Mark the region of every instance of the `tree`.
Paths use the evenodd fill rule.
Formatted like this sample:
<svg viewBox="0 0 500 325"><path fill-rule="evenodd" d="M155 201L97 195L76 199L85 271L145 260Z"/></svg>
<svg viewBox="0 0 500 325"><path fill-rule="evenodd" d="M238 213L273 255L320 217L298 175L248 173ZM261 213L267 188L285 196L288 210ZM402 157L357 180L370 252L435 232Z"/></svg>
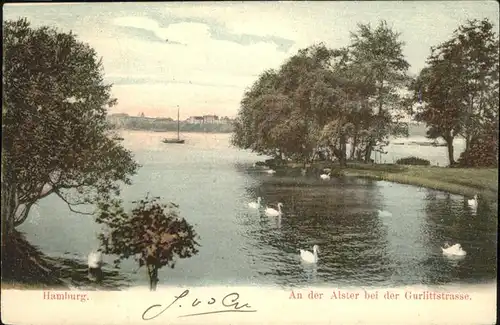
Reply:
<svg viewBox="0 0 500 325"><path fill-rule="evenodd" d="M346 165L347 155L347 143L350 137L353 137L356 126L360 125L357 118L362 110L362 98L365 94L363 85L345 71L339 61L335 52L329 69L323 72L324 78L317 81L314 86L311 96L312 105L315 118L315 127L320 130L320 140L318 144L321 147L326 147L339 161L341 166Z"/></svg>
<svg viewBox="0 0 500 325"><path fill-rule="evenodd" d="M249 149L260 154L270 155L276 158L281 157L286 143L275 142L276 138L271 132L274 127L286 120L285 116L290 112L289 102L286 96L281 95L277 89L277 85L279 77L278 72L274 70L268 70L263 72L251 87L245 92L241 102L241 107L233 125L235 131L232 138L233 145L246 149Z"/></svg>
<svg viewBox="0 0 500 325"><path fill-rule="evenodd" d="M116 200L109 202L104 201L99 204L100 212L96 220L106 226L104 232L98 236L104 253L118 255L118 259L115 260L115 267L123 260L134 256L140 267L146 265L150 282L150 290L155 291L158 283L158 270L167 265L174 269L175 263L174 258L188 258L198 253L196 246L200 246L196 240L198 236L191 225L184 219L179 217L177 210L178 206L172 203L168 204L162 204L159 197L151 198L147 197L136 203L136 207L130 213L126 213L122 207L121 201Z"/></svg>
<svg viewBox="0 0 500 325"><path fill-rule="evenodd" d="M241 108L237 117L233 123L234 132L231 140L233 145L246 149L250 149L261 154L276 155L276 149L267 137L269 131L271 127L270 123L273 119L266 115L266 110L265 106L267 97L270 103L275 93L275 85L277 78L277 73L273 70L267 70L262 73L257 80L245 93L241 102Z"/></svg>
<svg viewBox="0 0 500 325"><path fill-rule="evenodd" d="M462 167L490 167L488 168L498 167L498 140L499 135L498 128L498 119L497 122L493 122L486 126L479 135L475 136L469 146L460 156L457 164Z"/></svg>
<svg viewBox="0 0 500 325"><path fill-rule="evenodd" d="M402 54L402 42L398 41L398 36L383 21L377 29L372 30L369 25L360 25L359 34L353 34L353 45L347 48L332 50L321 44L315 45L301 50L285 62L277 71L265 72L244 95L235 125L233 144L242 148L249 149L263 154L284 155L303 162L305 167L312 160L318 152L328 152L337 157L341 165L345 165L347 158L347 144L351 139L351 157L355 156L355 148L360 158L362 153L368 161L373 150L381 150L389 135L401 133L401 129L389 111L403 107L403 101L398 91L406 86L407 80L406 71L409 66Z"/></svg>
<svg viewBox="0 0 500 325"><path fill-rule="evenodd" d="M120 193L120 182L129 184L131 175L135 173L139 165L135 163L130 152L122 147L117 136L106 121L107 109L117 103L110 93L111 86L104 83L102 65L95 51L86 44L79 42L74 34L60 32L48 27L33 29L26 19L4 22L4 63L2 123L2 243L4 246L11 231L25 221L33 204L49 195L57 195L66 203L71 211L86 213L74 207L92 203L98 198L111 197Z"/></svg>
<svg viewBox="0 0 500 325"><path fill-rule="evenodd" d="M466 143L466 149L482 135L483 130L489 127L498 120L498 38L493 32L491 23L486 19L482 21L469 21L467 25L461 26L455 31L452 38L433 48L426 65L413 85L414 98L421 95L424 101L423 107L416 115L417 120L425 122L428 127L428 137L433 138L443 137L447 144L450 165L455 164L454 155L453 140L458 136L464 136Z"/></svg>
<svg viewBox="0 0 500 325"><path fill-rule="evenodd" d="M439 59L440 55L434 53L430 58L431 66L423 69L412 87L415 91L415 93L420 92L425 101L420 110L415 115L415 119L421 122L425 122L428 128L427 133L428 138L435 139L440 137L444 139L447 145L449 164L451 166L455 164L453 141L460 134L462 126L460 110L458 105L456 96L459 90L454 81L458 78L448 74L449 69L448 66L454 64L450 58L450 54L446 54L441 57L444 59Z"/></svg>
<svg viewBox="0 0 500 325"><path fill-rule="evenodd" d="M242 148L250 149L262 154L270 154L278 158L291 157L303 161L305 166L311 160L318 141L319 129L328 122L321 118L320 112L326 104L321 101L330 99L332 94L320 93L319 84L325 85L329 63L333 52L320 44L301 50L285 62L278 71L265 71L245 94L241 102L241 107L235 122L233 144Z"/></svg>
<svg viewBox="0 0 500 325"><path fill-rule="evenodd" d="M399 129L393 127L394 119L386 113L403 107L403 99L399 91L405 88L409 79L407 75L409 65L403 54L404 42L399 40L400 35L392 30L385 21L381 21L374 30L369 24L359 24L357 32L351 34L352 43L349 47L348 55L345 64L353 71L353 75L360 82L371 85L374 89L373 94L366 98L369 106L375 114L365 115L371 123L366 132L368 136L364 154L364 160L368 161L375 146L387 142L387 137L391 135L391 131Z"/></svg>
<svg viewBox="0 0 500 325"><path fill-rule="evenodd" d="M455 66L455 68L460 69L460 78L458 81L462 90L461 103L461 108L463 109L462 120L462 131L459 135L463 136L466 142L466 151L475 138L482 136L482 130L494 121L498 120L499 57L499 42L498 37L493 30L493 25L487 18L481 21L477 20L471 20L465 25L461 26L456 30L449 46L456 49L457 53L457 61L461 62L461 67Z"/></svg>

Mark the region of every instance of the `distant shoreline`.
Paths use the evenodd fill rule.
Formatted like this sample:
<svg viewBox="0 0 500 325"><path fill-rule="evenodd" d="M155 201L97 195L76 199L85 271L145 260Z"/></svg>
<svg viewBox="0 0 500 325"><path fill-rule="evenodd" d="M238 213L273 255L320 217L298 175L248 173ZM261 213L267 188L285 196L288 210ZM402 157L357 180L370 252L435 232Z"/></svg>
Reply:
<svg viewBox="0 0 500 325"><path fill-rule="evenodd" d="M495 202L498 195L498 170L494 168L454 168L434 166L421 166L389 164L377 164L353 162L349 163L344 167L335 162L318 162L308 165L309 173L318 175L324 172L324 168L331 168L331 175L336 177L347 176L361 178L366 178L416 186L443 191L472 198L475 194L479 194L491 202ZM303 163L289 162L283 166L272 166L279 173L290 173L299 174Z"/></svg>
<svg viewBox="0 0 500 325"><path fill-rule="evenodd" d="M112 123L116 128L117 130L138 131L145 131L162 133L171 132L177 132L177 123L171 121L167 122L154 123L149 120L142 120L138 118L132 118L128 120L123 119L121 123ZM195 124L187 123L181 120L179 127L179 133L234 133L233 125L229 124L207 123ZM408 138L421 136L426 137L426 125L409 124L409 136ZM135 123L136 120L138 125L130 125ZM143 124L139 122L145 122ZM430 138L429 141L433 141Z"/></svg>
<svg viewBox="0 0 500 325"><path fill-rule="evenodd" d="M196 130L184 130L180 129L180 134L185 133L183 134L190 133L215 133L228 134L233 133L233 130L222 130L212 129L207 130L203 129ZM122 128L116 128L116 130L123 131L139 131L155 133L177 133L177 129L173 130L156 130L142 129Z"/></svg>
<svg viewBox="0 0 500 325"><path fill-rule="evenodd" d="M199 123L193 123L189 121L177 121L170 118L160 118L140 117L116 115L110 115L108 118L109 123L117 129L134 130L141 131L164 132L186 132L229 133L233 132L233 127L232 120L226 118L207 121Z"/></svg>

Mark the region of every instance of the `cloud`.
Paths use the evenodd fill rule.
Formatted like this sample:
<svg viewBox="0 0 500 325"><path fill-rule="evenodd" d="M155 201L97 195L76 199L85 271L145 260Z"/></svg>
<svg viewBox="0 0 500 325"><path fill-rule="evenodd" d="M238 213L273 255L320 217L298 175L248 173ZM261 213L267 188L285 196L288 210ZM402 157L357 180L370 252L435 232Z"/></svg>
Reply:
<svg viewBox="0 0 500 325"><path fill-rule="evenodd" d="M245 75L223 74L212 75L202 72L197 72L195 71L188 75L183 75L179 77L172 77L165 75L151 74L147 75L133 74L135 75L125 74L106 74L106 81L115 85L129 85L129 86L145 84L154 84L167 86L173 84L178 84L209 87L218 88L234 88L232 89L226 89L226 91L233 91L233 89L241 90L252 84L256 79L258 75L251 76Z"/></svg>
<svg viewBox="0 0 500 325"><path fill-rule="evenodd" d="M254 82L262 71L279 66L299 49L321 41L334 48L348 45L351 31L356 31L358 22L376 24L382 19L386 19L406 43L405 52L414 72L418 71L425 63L430 47L448 38L453 30L467 19L489 17L497 25L498 11L493 9L493 2L462 2L458 4L438 2L412 3L386 2L214 2L193 4L185 3L95 3L59 5L5 5L4 17L11 20L25 15L35 26L52 25L64 31L74 30L80 40L89 43L103 59L106 80L114 84L113 92L120 102L112 111L135 113L142 109L154 115L172 115L171 109L181 104L181 114L193 115L211 112L222 115L235 115L244 90Z"/></svg>
<svg viewBox="0 0 500 325"><path fill-rule="evenodd" d="M254 35L265 37L270 36L274 36L292 40L296 39L300 34L298 28L301 26L299 17L287 17L286 11L296 5L292 4L283 9L280 9L281 4L273 3L245 3L217 3L201 4L189 7L185 6L167 8L165 12L176 17L206 19L224 26L230 33ZM285 13L285 15L276 15L281 13ZM279 23L275 20L279 17Z"/></svg>
<svg viewBox="0 0 500 325"><path fill-rule="evenodd" d="M163 26L157 21L150 18L125 16L112 19L111 24L117 31L97 35L91 30L79 36L90 43L102 57L107 81L113 83L113 94L119 99L118 106L112 110L118 112L137 109L157 116L168 115L168 109L161 109L180 105L184 108L182 114L195 115L206 110L232 116L236 113L244 90L252 84L260 73L269 68L277 68L286 57L286 53L279 51L275 43L260 41L255 43L241 44L231 41L212 38L209 24L186 22L173 23ZM150 32L159 40L168 39L169 42L154 42L147 38L129 37L128 28Z"/></svg>
<svg viewBox="0 0 500 325"><path fill-rule="evenodd" d="M164 41L175 42L183 44L188 44L193 43L204 44L210 40L211 36L209 31L209 27L205 24L188 22L178 23L172 24L165 28L160 27L159 23L152 19L144 17L130 17L123 17L115 18L113 22L115 25L125 27L141 29L152 32L161 40Z"/></svg>
<svg viewBox="0 0 500 325"><path fill-rule="evenodd" d="M355 21L349 15L348 11L349 5L340 2L334 6L319 2L289 2L285 4L277 2L233 2L229 3L208 3L190 7L184 6L166 8L165 12L169 15L187 19L191 18L202 19L224 26L228 33L239 35L253 35L261 37L273 37L288 40L294 45L287 51L287 55L295 54L298 49L304 48L316 43L322 42L334 47L346 45L349 40L349 30L346 25L355 25Z"/></svg>
<svg viewBox="0 0 500 325"><path fill-rule="evenodd" d="M199 23L175 23L163 28L154 20L134 17L122 17L112 22L121 27L125 26L154 32L157 37L185 43L185 46L168 42L161 43L133 38L126 39L100 35L96 38L91 32L80 36L92 45L103 59L106 75L136 76L140 75L143 79L148 78L147 82L155 82L174 79L189 81L193 83L207 83L224 86L233 85L242 87L241 80L247 82L266 69L278 67L285 57L285 53L278 51L276 44L272 42L261 42L244 45L229 41L214 39L210 37L209 26Z"/></svg>

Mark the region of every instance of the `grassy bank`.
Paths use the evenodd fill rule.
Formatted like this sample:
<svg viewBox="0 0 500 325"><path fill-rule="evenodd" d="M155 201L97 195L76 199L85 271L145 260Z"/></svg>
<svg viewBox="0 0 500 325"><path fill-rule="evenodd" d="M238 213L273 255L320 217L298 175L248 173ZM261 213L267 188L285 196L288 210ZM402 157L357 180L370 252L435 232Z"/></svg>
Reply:
<svg viewBox="0 0 500 325"><path fill-rule="evenodd" d="M372 164L350 163L344 168L340 168L339 164L325 163L318 163L310 166L312 169L319 170L326 168L332 168L332 175L339 176L349 176L362 177L424 187L448 192L465 196L472 197L477 194L488 200L497 201L498 183L498 169L463 168L452 168L432 166L407 166L388 164ZM301 168L301 165L292 163L287 167L296 168Z"/></svg>

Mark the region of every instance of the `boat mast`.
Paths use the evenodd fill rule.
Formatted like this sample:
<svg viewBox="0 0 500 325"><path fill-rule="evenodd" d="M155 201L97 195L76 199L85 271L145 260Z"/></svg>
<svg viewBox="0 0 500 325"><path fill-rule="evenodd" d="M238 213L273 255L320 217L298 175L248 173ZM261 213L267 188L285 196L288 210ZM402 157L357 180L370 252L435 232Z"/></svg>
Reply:
<svg viewBox="0 0 500 325"><path fill-rule="evenodd" d="M180 138L179 134L180 132L180 127L179 112L179 107L177 104L178 112L178 128L177 126L178 132L178 141Z"/></svg>

